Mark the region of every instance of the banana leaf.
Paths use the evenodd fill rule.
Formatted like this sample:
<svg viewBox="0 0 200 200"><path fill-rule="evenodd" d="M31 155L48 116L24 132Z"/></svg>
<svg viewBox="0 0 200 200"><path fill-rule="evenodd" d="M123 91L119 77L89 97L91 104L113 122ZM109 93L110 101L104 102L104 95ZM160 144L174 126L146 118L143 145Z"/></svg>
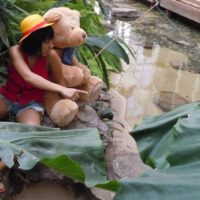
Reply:
<svg viewBox="0 0 200 200"><path fill-rule="evenodd" d="M2 42L7 46L5 47L9 47L9 43L8 36L6 31L6 27L5 23L2 19L1 17L0 19L0 28L1 26L0 31L0 38Z"/></svg>
<svg viewBox="0 0 200 200"><path fill-rule="evenodd" d="M54 168L54 169L78 182L85 183L87 187L92 187L98 184L99 187L101 187L116 191L118 187L118 183L114 181L110 183L107 181L103 147L100 138L98 130L93 128L89 129L73 130L61 130L53 128L38 126L33 126L15 123L4 122L0 122L0 159L10 168L17 162L20 169L27 170L31 170L39 161L47 166Z"/></svg>
<svg viewBox="0 0 200 200"><path fill-rule="evenodd" d="M16 1L15 2L15 6L17 6L23 10L24 10L29 13L32 13L34 11L38 11L36 12L41 14L41 11L47 10L54 6L61 5L63 5L61 4L65 2L59 1L59 2L55 0L47 0L49 1L43 0L38 0L33 3L33 1L31 0L18 0Z"/></svg>
<svg viewBox="0 0 200 200"><path fill-rule="evenodd" d="M129 58L126 52L118 42L111 37L105 35L99 36L95 36L89 35L86 42L86 45L90 46L94 48L98 51L102 50L101 49L106 47L106 50L110 52L112 54L118 57L123 59L128 65L129 63Z"/></svg>
<svg viewBox="0 0 200 200"><path fill-rule="evenodd" d="M121 187L119 191L115 196L114 200L134 200L132 199L141 200L189 200L187 199L195 200L199 199L200 195L200 164L198 167L190 165L191 166L177 167L170 170L156 171L150 171L145 173L142 177L134 179L127 179L121 180ZM192 170L199 171L195 173L191 173Z"/></svg>
<svg viewBox="0 0 200 200"><path fill-rule="evenodd" d="M188 116L188 113L195 112L200 109L200 107L199 103L194 103L186 104L175 109L162 115L154 117L146 117L140 125L135 126L133 130L130 133L135 139L137 143L140 154L144 162L148 161L151 162L151 158L150 153L154 154L155 150L157 153L162 151L160 150L166 146L164 145L159 146L159 141L161 140L167 144L168 140L172 140L176 135L173 131L174 129L172 128L176 123L179 118L184 118ZM159 148L159 151L157 151L157 148Z"/></svg>
<svg viewBox="0 0 200 200"><path fill-rule="evenodd" d="M18 29L18 24L24 16L28 14L27 12L19 7L15 4L15 1L4 0L0 0L0 16L1 14L0 23L0 28L1 26L0 35L0 40L3 45L0 47L0 51L6 51L4 50L10 47L10 46L16 42L16 37L19 32Z"/></svg>
<svg viewBox="0 0 200 200"><path fill-rule="evenodd" d="M177 108L172 111L156 117L151 117L146 120L134 130L132 132L132 136L136 135L136 139L139 149L145 150L145 145L147 149L147 153L144 160L148 165L149 159L151 165L155 168L144 173L136 179L127 179L121 180L121 187L114 199L117 200L147 199L154 200L178 200L199 199L200 195L200 122L200 103L191 103ZM157 142L152 143L153 139ZM145 137L141 137L144 133Z"/></svg>

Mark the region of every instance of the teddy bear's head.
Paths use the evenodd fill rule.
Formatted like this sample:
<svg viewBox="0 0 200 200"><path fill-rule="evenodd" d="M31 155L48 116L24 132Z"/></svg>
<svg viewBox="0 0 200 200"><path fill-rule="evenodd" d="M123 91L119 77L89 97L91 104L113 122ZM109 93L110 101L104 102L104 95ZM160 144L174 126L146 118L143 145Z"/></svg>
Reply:
<svg viewBox="0 0 200 200"><path fill-rule="evenodd" d="M64 7L60 7L56 8L53 8L46 12L43 16L45 20L49 23L54 23L52 26L54 30L54 36L53 43L55 47L60 48L74 47L82 45L85 41L87 36L86 32L81 28L80 27L80 14L78 11L74 10Z"/></svg>

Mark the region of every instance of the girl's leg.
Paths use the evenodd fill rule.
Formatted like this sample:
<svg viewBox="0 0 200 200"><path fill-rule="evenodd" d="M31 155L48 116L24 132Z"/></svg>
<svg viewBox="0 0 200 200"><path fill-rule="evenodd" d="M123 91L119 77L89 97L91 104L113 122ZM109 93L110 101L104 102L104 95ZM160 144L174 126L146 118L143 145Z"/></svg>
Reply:
<svg viewBox="0 0 200 200"><path fill-rule="evenodd" d="M39 112L35 110L30 108L31 109L26 109L20 113L17 117L17 121L20 123L22 123L32 125L41 125L41 118L42 114Z"/></svg>
<svg viewBox="0 0 200 200"><path fill-rule="evenodd" d="M0 172L4 170L6 167L6 166L1 160L0 162Z"/></svg>
<svg viewBox="0 0 200 200"><path fill-rule="evenodd" d="M8 106L5 102L1 96L0 99L0 119L2 119L6 117L7 117L8 113Z"/></svg>

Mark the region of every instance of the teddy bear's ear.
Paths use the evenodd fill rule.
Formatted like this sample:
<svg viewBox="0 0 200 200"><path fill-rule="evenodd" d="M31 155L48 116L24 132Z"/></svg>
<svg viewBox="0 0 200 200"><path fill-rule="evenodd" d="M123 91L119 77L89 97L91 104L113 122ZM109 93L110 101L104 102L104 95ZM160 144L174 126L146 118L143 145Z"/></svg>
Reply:
<svg viewBox="0 0 200 200"><path fill-rule="evenodd" d="M52 12L48 11L50 12L45 13L43 16L45 20L49 23L54 23L58 21L61 17L61 14L59 13Z"/></svg>
<svg viewBox="0 0 200 200"><path fill-rule="evenodd" d="M79 19L80 17L80 12L75 10L73 10L74 14L77 16L78 16Z"/></svg>

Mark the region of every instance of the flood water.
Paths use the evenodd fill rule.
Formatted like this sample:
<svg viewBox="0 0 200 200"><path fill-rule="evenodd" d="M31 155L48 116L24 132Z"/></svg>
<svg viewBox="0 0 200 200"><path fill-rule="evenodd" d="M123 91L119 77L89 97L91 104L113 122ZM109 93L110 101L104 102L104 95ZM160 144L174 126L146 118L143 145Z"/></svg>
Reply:
<svg viewBox="0 0 200 200"><path fill-rule="evenodd" d="M126 114L125 119L131 127L140 122L145 116L154 115L158 115L174 108L179 105L189 102L200 101L200 73L200 54L199 50L200 38L200 33L199 28L192 24L187 23L185 19L170 18L170 22L165 16L164 10L160 13L156 8L146 14L139 21L129 20L121 20L111 19L111 23L113 24L115 29L110 34L122 38L135 52L135 59L130 55L130 64L123 64L124 70L121 74L111 73L110 74L114 87L126 100ZM104 4L109 14L109 8L113 7L128 8L134 8L145 13L150 7L149 5L132 0L128 1L112 0L114 1L104 1Z"/></svg>

